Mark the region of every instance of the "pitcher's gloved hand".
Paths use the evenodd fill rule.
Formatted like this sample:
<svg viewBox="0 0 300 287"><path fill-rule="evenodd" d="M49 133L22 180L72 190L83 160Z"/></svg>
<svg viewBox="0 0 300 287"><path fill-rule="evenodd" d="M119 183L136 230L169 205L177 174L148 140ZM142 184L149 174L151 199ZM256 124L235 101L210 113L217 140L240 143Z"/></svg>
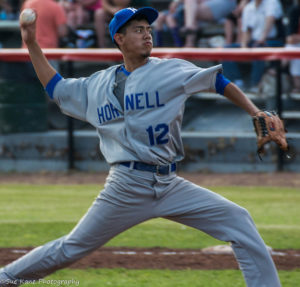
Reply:
<svg viewBox="0 0 300 287"><path fill-rule="evenodd" d="M284 151L288 151L289 147L286 138L286 130L283 122L279 117L274 111L258 111L253 118L253 123L257 136L257 151L261 160L261 156L264 152L264 148L265 144L273 141Z"/></svg>

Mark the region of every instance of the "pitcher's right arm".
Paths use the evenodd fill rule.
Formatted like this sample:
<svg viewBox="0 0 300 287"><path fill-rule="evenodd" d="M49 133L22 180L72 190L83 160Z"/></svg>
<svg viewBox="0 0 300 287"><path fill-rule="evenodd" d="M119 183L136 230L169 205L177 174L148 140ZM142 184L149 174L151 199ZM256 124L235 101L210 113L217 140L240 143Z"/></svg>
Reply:
<svg viewBox="0 0 300 287"><path fill-rule="evenodd" d="M58 72L52 67L43 53L36 39L36 19L33 23L27 24L20 21L21 35L23 40L27 46L32 63L38 78L43 86L46 87L48 83L55 75Z"/></svg>

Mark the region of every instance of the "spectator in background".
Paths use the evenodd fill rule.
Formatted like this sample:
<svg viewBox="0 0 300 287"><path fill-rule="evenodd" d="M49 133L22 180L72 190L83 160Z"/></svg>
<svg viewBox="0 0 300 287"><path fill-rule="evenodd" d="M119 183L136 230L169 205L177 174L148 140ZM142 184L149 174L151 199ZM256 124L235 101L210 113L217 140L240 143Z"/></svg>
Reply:
<svg viewBox="0 0 300 287"><path fill-rule="evenodd" d="M82 48L86 46L95 46L95 40L91 40L91 44L90 41L83 38L88 38L94 35L94 29L97 33L99 18L101 16L100 10L102 6L101 0L60 0L60 3L64 9L66 13L67 17L67 24L70 30L69 33L69 43L66 43L66 46L74 46ZM88 29L88 25L92 22L94 24L92 29ZM79 44L81 36L82 37L85 44ZM82 28L84 31L83 33Z"/></svg>
<svg viewBox="0 0 300 287"><path fill-rule="evenodd" d="M19 14L20 6L19 0L0 0L0 20L14 20L18 19Z"/></svg>
<svg viewBox="0 0 300 287"><path fill-rule="evenodd" d="M169 5L169 9L166 11L160 12L158 19L156 20L155 31L156 46L161 47L163 46L163 33L165 26L166 25L170 31L173 39L174 44L176 47L180 47L184 45L183 44L179 31L180 27L182 27L184 23L183 4L184 0L173 0Z"/></svg>
<svg viewBox="0 0 300 287"><path fill-rule="evenodd" d="M95 16L96 11L97 11L101 8L102 4L102 1L100 0L76 0L76 2L82 6L83 10L85 13L85 15L89 16L89 19L93 19Z"/></svg>
<svg viewBox="0 0 300 287"><path fill-rule="evenodd" d="M283 12L281 4L279 0L253 0L245 6L242 15L242 35L241 43L238 43L225 46L228 47L237 47L235 48L244 47L242 48L251 47L278 47L284 45L282 38L280 26L280 22L283 15ZM258 85L264 72L265 67L263 61L254 61L252 64L251 76L250 78L251 82L250 84L252 92L258 92ZM234 62L224 62L223 66L225 74L232 79L239 86L243 88L244 84L238 65Z"/></svg>
<svg viewBox="0 0 300 287"><path fill-rule="evenodd" d="M298 4L291 7L287 13L289 21L287 34L286 45L288 48L291 47L300 47L300 0L298 0ZM290 60L290 73L292 77L293 81L293 86L292 93L300 93L300 59Z"/></svg>
<svg viewBox="0 0 300 287"><path fill-rule="evenodd" d="M84 28L87 24L94 23L93 28L96 33L97 43L97 47L101 48L106 47L105 41L106 33L106 28L107 24L112 18L115 12L119 11L119 10L129 6L131 1L129 0L60 0L61 4L64 8L66 12L68 21L68 27L71 29L70 34L70 38L77 37L79 32L78 30ZM77 47L79 45L75 44Z"/></svg>
<svg viewBox="0 0 300 287"><path fill-rule="evenodd" d="M76 1L80 6L81 4L82 9L80 11L83 13L79 16L83 21L84 22L89 22L94 23L94 27L96 32L97 39L98 38L99 30L102 28L99 26L99 22L101 25L101 14L102 2L106 2L103 0L76 0ZM98 41L99 43L99 38Z"/></svg>
<svg viewBox="0 0 300 287"><path fill-rule="evenodd" d="M151 1L153 0L131 0L130 6L133 7L138 8L147 7L151 6Z"/></svg>
<svg viewBox="0 0 300 287"><path fill-rule="evenodd" d="M232 12L236 7L236 0L184 0L184 27L182 31L186 36L185 47L194 47L196 39L199 21L206 22L218 22L224 18Z"/></svg>
<svg viewBox="0 0 300 287"><path fill-rule="evenodd" d="M131 1L129 0L102 0L102 7L98 10L97 11L97 16L95 19L95 26L97 37L98 43L98 47L101 48L105 47L105 37L107 29L106 30L107 23L109 23L115 13L120 10L129 6Z"/></svg>
<svg viewBox="0 0 300 287"><path fill-rule="evenodd" d="M83 13L83 9L82 5L81 5L74 0L60 0L59 2L64 9L67 17L67 23L68 27L74 31L80 26L84 23L84 21L85 17L82 17Z"/></svg>
<svg viewBox="0 0 300 287"><path fill-rule="evenodd" d="M241 18L243 10L246 5L250 0L239 0L238 3L237 7L227 16L224 23L225 40L226 46L235 42L240 43L241 41Z"/></svg>
<svg viewBox="0 0 300 287"><path fill-rule="evenodd" d="M66 15L63 9L56 1L52 0L28 0L23 3L22 9L29 8L36 10L39 16L37 19L36 29L37 40L39 44L42 48L59 48L59 39L66 36L68 32ZM25 45L23 42L23 48Z"/></svg>

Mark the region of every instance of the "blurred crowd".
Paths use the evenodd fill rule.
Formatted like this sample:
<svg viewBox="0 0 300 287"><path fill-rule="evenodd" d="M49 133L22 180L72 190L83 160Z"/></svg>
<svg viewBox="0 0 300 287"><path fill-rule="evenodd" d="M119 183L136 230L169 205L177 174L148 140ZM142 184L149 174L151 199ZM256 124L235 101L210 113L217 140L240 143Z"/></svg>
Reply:
<svg viewBox="0 0 300 287"><path fill-rule="evenodd" d="M169 0L160 0L166 4L167 9L160 11L160 15L153 28L154 43L156 47L222 47L229 48L252 47L300 47L300 0ZM110 20L117 11L128 6L135 7L154 6L160 1L148 0L18 0L0 0L1 11L0 16L1 20L17 20L20 11L28 7L36 9L39 15L37 24L38 28L37 34L41 46L46 48L55 47L83 48L96 47L100 48L111 47L112 43L109 38L107 27ZM232 62L224 62L225 75L243 89L245 85L239 65ZM265 70L265 63L261 61L254 61L251 65L250 85L253 90L257 89ZM293 92L300 93L300 60L293 60L284 64L292 77L293 83ZM207 33L214 27L216 32Z"/></svg>
<svg viewBox="0 0 300 287"><path fill-rule="evenodd" d="M78 48L85 48L94 47L103 48L109 45L107 38L108 32L107 27L114 14L119 10L130 6L134 7L151 6L151 0L0 0L0 20L17 20L21 11L26 8L32 8L36 10L39 16L37 22L37 37L41 46L45 48L61 47ZM49 32L51 36L48 40L44 39L49 36ZM56 39L54 39L53 35L56 35Z"/></svg>

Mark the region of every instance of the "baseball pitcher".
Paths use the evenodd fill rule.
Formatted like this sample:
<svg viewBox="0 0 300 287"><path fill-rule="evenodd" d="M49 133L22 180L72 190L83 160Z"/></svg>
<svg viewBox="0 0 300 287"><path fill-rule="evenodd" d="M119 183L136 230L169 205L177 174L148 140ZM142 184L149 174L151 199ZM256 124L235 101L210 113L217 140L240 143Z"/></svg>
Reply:
<svg viewBox="0 0 300 287"><path fill-rule="evenodd" d="M0 286L14 286L22 284L26 280L36 280L67 266L103 245L113 237L135 225L150 219L160 217L193 227L218 239L231 243L237 260L243 273L247 286L252 287L281 287L274 263L247 210L211 191L196 185L176 175L177 162L183 159L184 153L180 132L185 102L190 95L205 90L211 90L223 95L254 118L258 115L259 109L245 96L243 92L222 75L222 66L218 65L207 69L202 69L187 61L178 59L162 59L150 57L153 46L151 31L151 25L158 16L158 12L149 6L140 9L126 8L116 13L110 23L109 28L112 40L123 54L124 63L95 73L89 77L76 79L65 79L52 68L43 54L35 38L35 22L29 24L21 22L22 37L28 48L32 62L38 77L50 97L61 108L62 112L75 118L88 122L96 128L99 136L100 150L111 167L104 188L86 214L69 234L35 249L0 270ZM270 113L270 121L277 116ZM267 137L267 132L262 136Z"/></svg>

